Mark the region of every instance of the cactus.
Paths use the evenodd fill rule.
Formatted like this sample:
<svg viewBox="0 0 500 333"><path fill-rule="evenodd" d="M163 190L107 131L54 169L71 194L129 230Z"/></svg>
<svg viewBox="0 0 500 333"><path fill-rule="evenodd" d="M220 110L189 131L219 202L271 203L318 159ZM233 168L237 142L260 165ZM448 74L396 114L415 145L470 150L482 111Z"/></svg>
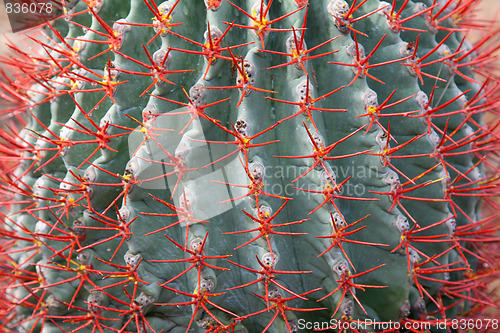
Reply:
<svg viewBox="0 0 500 333"><path fill-rule="evenodd" d="M498 168L495 163L498 135L493 117L500 97L492 60L497 47L489 24L474 19L475 1L449 0L394 1L360 0L189 0L74 0L63 2L57 18L32 31L30 39L39 51L32 55L11 44L14 56L5 56L1 96L10 105L2 112L1 149L1 291L0 324L4 332L250 332L372 331L403 332L498 330L494 283L498 277ZM484 38L472 45L465 38L475 28L487 31Z"/></svg>

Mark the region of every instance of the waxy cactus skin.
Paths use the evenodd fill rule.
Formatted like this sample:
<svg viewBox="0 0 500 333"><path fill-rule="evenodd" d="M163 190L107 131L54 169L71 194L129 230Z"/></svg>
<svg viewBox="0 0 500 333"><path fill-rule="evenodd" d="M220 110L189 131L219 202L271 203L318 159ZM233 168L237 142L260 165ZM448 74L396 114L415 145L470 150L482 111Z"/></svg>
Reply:
<svg viewBox="0 0 500 333"><path fill-rule="evenodd" d="M475 18L476 0L378 1L308 0L169 0L79 0L66 2L61 18L33 31L31 41L39 51L33 56L12 44L13 55L1 58L5 71L0 93L10 107L1 113L0 166L1 215L0 327L7 332L269 332L351 331L418 332L437 331L498 330L495 288L499 268L498 135L496 116L500 96L494 62L498 44L491 24ZM484 37L474 45L466 39L473 30L482 30Z"/></svg>

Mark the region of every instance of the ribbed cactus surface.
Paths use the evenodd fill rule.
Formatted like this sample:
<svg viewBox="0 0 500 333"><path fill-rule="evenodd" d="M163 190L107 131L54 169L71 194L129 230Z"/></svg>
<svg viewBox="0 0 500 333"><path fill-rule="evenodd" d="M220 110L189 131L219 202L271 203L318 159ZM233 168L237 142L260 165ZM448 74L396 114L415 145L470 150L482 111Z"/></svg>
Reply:
<svg viewBox="0 0 500 333"><path fill-rule="evenodd" d="M466 41L471 29L489 31L491 24L474 18L477 1L447 0L395 1L363 0L204 0L78 0L65 2L60 18L36 29L31 41L38 53L27 53L12 45L14 56L4 57L5 80L0 83L2 97L12 105L3 113L0 146L1 233L0 324L4 332L266 332L359 331L412 332L499 329L494 307L498 300L490 286L498 277L498 168L495 159L499 145L495 122L485 121L498 112L499 88L493 60L497 47L492 31L474 45Z"/></svg>

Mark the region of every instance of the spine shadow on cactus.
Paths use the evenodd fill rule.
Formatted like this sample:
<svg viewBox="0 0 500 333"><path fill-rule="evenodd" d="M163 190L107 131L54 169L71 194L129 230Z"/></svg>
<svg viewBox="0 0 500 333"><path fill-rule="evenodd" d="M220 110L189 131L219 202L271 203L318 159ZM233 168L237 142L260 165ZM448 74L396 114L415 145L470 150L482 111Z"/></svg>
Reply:
<svg viewBox="0 0 500 333"><path fill-rule="evenodd" d="M478 329L497 331L499 322L491 317L498 299L489 287L498 277L498 206L497 125L482 115L494 114L500 98L493 62L497 46L492 31L474 46L466 41L468 31L488 26L475 20L473 1L286 0L204 1L170 0L69 0L61 18L41 27L33 40L41 51L32 56L11 45L17 56L0 60L13 74L0 84L2 97L15 105L0 113L6 125L0 132L1 210L0 328L8 332L255 332L344 331L347 326L356 331L428 331ZM489 326L462 328L458 320Z"/></svg>

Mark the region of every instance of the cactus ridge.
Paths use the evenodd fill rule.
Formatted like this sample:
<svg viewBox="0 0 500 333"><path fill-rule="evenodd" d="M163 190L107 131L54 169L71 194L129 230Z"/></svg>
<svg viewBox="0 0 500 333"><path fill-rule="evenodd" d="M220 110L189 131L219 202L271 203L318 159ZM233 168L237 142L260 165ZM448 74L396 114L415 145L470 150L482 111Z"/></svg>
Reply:
<svg viewBox="0 0 500 333"><path fill-rule="evenodd" d="M476 19L474 0L394 0L390 2L375 0L190 0L72 0L61 3L59 18L31 31L30 41L40 50L32 55L11 44L13 56L4 56L0 95L10 105L0 113L3 122L0 141L0 258L0 328L6 332L251 332L363 331L412 332L481 330L497 331L499 322L494 284L499 276L498 161L498 123L494 119L500 98L494 60L498 45L493 27ZM467 42L469 32L478 28L488 32L476 44ZM484 324L488 327L455 327L459 320Z"/></svg>

